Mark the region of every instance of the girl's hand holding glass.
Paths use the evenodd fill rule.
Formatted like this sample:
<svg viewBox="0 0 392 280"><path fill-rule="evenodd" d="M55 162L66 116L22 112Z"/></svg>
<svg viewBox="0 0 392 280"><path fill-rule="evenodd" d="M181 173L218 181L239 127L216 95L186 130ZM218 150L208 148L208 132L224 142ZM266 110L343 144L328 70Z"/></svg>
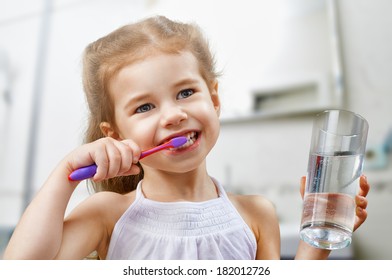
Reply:
<svg viewBox="0 0 392 280"><path fill-rule="evenodd" d="M355 198L356 208L356 214L354 227L354 231L358 228L359 228L362 223L364 223L367 218L367 213L366 209L367 207L368 201L366 197L370 189L370 186L365 175L360 176L360 188L358 193ZM306 178L304 175L301 179L300 186L300 192L303 199L304 195Z"/></svg>

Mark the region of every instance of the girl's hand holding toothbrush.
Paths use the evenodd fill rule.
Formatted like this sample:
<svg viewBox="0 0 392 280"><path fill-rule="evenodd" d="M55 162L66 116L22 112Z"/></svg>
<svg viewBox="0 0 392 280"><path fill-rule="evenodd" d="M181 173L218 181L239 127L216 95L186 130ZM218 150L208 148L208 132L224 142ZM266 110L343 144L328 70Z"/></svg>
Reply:
<svg viewBox="0 0 392 280"><path fill-rule="evenodd" d="M69 173L79 168L91 165L96 163L96 172L91 179L97 182L119 176L137 175L140 171L140 167L136 165L142 152L136 143L129 139L120 141L114 139L110 137L106 137L97 140L91 143L85 144L76 149L67 157Z"/></svg>
<svg viewBox="0 0 392 280"><path fill-rule="evenodd" d="M188 140L187 137L181 136L180 137L176 137L162 144L141 152L140 151L135 143L129 141L129 147L127 146L127 142L121 141L126 145L117 144L120 142L113 142L117 148L124 151L125 153L116 154L116 149L110 149L114 154L115 157L126 161L124 166L119 165L123 167L117 172L115 176L125 176L139 173L140 169L133 167L132 171L132 163L134 167L137 162L137 161L145 157L153 154L160 151L171 148L179 148L185 144L186 144ZM95 163L85 166L80 167L73 171L67 178L71 181L78 181L94 177L95 182L96 181L100 180L95 177L97 170L99 162L95 160ZM101 169L108 170L113 169L109 167L110 159L105 156L102 158L104 159L103 163L105 163ZM129 154L127 158L127 152L132 152L132 150L128 151L130 147L131 148L136 148L137 152L133 151L134 155L132 158ZM107 152L103 155L109 155ZM115 172L118 168L114 168ZM107 147L103 149L105 151Z"/></svg>

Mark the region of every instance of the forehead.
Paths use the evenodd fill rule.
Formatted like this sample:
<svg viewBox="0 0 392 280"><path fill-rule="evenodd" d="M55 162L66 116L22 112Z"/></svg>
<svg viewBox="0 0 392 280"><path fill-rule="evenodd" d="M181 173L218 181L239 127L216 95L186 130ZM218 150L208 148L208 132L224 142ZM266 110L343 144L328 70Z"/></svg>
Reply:
<svg viewBox="0 0 392 280"><path fill-rule="evenodd" d="M123 86L137 90L144 90L151 87L163 86L180 79L191 78L201 78L199 65L197 60L191 52L182 52L178 54L162 54L162 53L147 57L134 63L127 65L119 70L119 71L113 78L109 87L111 92L117 92Z"/></svg>

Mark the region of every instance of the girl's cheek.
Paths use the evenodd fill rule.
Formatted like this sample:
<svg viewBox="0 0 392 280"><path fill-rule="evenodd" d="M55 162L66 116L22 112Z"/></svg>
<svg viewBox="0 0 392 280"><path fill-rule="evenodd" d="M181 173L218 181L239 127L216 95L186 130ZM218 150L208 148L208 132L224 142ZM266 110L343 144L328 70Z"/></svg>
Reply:
<svg viewBox="0 0 392 280"><path fill-rule="evenodd" d="M140 120L137 122L133 122L128 124L128 127L126 135L128 139L129 138L133 140L137 143L139 144L142 149L151 148L151 147L154 143L154 137L156 133L156 127L157 127L152 120L146 120Z"/></svg>

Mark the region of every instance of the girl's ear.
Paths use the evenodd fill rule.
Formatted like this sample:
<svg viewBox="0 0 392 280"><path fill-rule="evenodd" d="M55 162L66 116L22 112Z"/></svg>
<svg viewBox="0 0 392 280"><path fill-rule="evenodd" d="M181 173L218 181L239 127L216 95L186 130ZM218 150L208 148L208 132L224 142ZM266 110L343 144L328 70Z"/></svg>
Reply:
<svg viewBox="0 0 392 280"><path fill-rule="evenodd" d="M218 117L220 114L220 101L218 93L218 81L216 80L213 81L212 86L210 92L211 99L216 112L217 112Z"/></svg>
<svg viewBox="0 0 392 280"><path fill-rule="evenodd" d="M110 123L106 122L101 122L100 125L101 132L107 137L110 137L118 140L119 139L120 139L119 135L114 129L111 125Z"/></svg>

